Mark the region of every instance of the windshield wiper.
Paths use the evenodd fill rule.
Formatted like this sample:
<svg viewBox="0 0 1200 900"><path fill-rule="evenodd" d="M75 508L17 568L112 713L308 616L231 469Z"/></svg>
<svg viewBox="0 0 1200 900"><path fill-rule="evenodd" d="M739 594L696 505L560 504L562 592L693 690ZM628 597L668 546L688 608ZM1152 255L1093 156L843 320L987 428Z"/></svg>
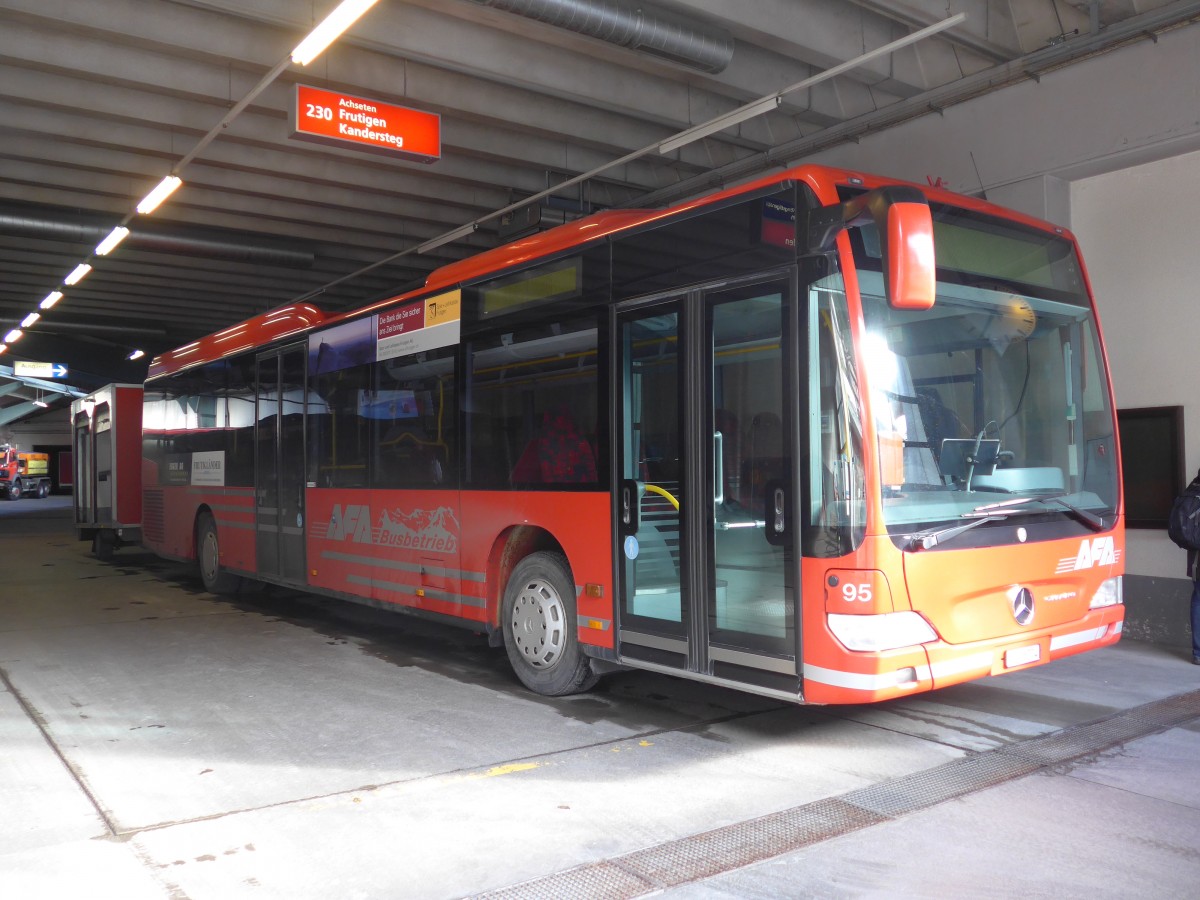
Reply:
<svg viewBox="0 0 1200 900"><path fill-rule="evenodd" d="M1061 498L1066 494L1055 494L1017 498L979 506L962 516L972 520L959 525L919 532L910 536L907 550L927 550L946 542L984 523L1004 520L1021 511L1017 507L1036 502L1057 504L1093 530L1100 531L1106 527L1103 518L1069 503Z"/></svg>
<svg viewBox="0 0 1200 900"><path fill-rule="evenodd" d="M1007 518L1007 513L997 515L983 515L963 524L916 533L910 537L907 549L912 550L927 550L952 539L982 524Z"/></svg>
<svg viewBox="0 0 1200 900"><path fill-rule="evenodd" d="M1052 503L1062 507L1069 513L1094 531L1102 531L1106 527L1103 518L1089 511L1076 506L1062 499L1067 495L1065 493L1023 497L980 506L974 509L973 513L990 513L996 510L1014 511L1013 507L1035 502Z"/></svg>
<svg viewBox="0 0 1200 900"><path fill-rule="evenodd" d="M1058 497L1042 498L1047 501L1056 503L1064 508L1072 515L1089 527L1094 531L1103 531L1106 527L1103 518L1089 511L1073 505Z"/></svg>

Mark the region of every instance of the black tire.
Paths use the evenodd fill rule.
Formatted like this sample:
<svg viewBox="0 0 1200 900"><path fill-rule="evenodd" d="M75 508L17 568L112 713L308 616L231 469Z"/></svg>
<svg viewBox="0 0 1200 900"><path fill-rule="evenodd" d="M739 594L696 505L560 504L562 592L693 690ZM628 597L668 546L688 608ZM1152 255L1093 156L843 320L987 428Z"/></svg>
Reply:
<svg viewBox="0 0 1200 900"><path fill-rule="evenodd" d="M241 577L230 573L220 566L220 549L216 525L211 514L203 513L198 520L196 532L196 554L200 578L205 589L213 594L230 595L236 593L242 581Z"/></svg>
<svg viewBox="0 0 1200 900"><path fill-rule="evenodd" d="M14 479L7 488L7 499L14 501L19 499L22 495L22 486L19 479Z"/></svg>
<svg viewBox="0 0 1200 900"><path fill-rule="evenodd" d="M45 481L42 481L38 483L36 494L36 499L45 499L49 494L49 483Z"/></svg>
<svg viewBox="0 0 1200 900"><path fill-rule="evenodd" d="M598 676L593 673L589 660L580 649L577 632L574 583L565 557L558 553L538 552L523 559L513 570L506 586L501 611L501 626L510 663L520 680L532 691L547 696L560 696L586 691L596 683Z"/></svg>

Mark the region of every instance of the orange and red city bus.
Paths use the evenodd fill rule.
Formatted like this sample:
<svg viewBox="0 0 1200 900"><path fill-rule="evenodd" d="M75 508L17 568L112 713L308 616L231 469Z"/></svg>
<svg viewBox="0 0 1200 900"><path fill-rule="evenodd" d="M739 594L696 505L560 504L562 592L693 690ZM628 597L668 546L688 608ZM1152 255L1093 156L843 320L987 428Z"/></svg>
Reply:
<svg viewBox="0 0 1200 900"><path fill-rule="evenodd" d="M803 166L667 209L602 212L435 270L422 288L349 313L327 314L307 303L276 309L154 359L145 385L143 415L143 543L163 556L197 561L205 587L217 593L264 581L465 625L503 644L520 681L541 694L568 694L619 668L652 670L799 702L854 703L887 699L1035 665L1118 641L1123 625L1121 483L1111 387L1093 300L1075 240L1061 228L964 196L825 167Z"/></svg>

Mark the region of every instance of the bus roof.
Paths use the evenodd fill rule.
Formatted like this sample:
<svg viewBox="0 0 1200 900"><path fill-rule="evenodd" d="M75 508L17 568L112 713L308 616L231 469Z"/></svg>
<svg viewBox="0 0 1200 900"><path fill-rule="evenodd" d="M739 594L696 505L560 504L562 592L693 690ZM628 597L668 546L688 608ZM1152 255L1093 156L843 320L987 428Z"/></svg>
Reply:
<svg viewBox="0 0 1200 900"><path fill-rule="evenodd" d="M307 302L284 306L249 319L154 358L149 367L147 378L174 373L195 365L211 362L320 325L330 317L319 308Z"/></svg>

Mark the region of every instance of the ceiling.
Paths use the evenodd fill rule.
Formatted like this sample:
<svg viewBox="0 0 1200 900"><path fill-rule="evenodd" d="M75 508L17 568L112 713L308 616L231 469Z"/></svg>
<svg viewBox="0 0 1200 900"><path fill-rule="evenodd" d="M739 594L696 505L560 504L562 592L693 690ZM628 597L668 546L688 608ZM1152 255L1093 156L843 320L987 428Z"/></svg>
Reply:
<svg viewBox="0 0 1200 900"><path fill-rule="evenodd" d="M154 215L132 217L130 237L108 257L90 259L95 268L0 358L64 363L72 384L89 389L109 381L141 381L148 357L303 296L329 309L348 308L417 286L432 268L502 243L494 212L779 90L962 11L965 21L937 35L791 94L776 110L668 153L648 152L540 200L542 227L604 207L658 205L745 177L1180 24L1200 16L1200 4L1163 0L1107 0L1097 3L1044 0L518 0L383 0L309 67L279 66L334 0L0 0L0 336L23 320L163 176L179 166L184 185ZM441 158L430 164L290 139L289 110L297 82L437 113L441 120ZM483 218L477 231L425 253L411 252L423 243ZM0 408L30 401L24 384L0 394ZM236 103L255 96L225 127L218 127ZM148 353L140 362L125 361L135 347ZM269 72L279 76L255 94Z"/></svg>

